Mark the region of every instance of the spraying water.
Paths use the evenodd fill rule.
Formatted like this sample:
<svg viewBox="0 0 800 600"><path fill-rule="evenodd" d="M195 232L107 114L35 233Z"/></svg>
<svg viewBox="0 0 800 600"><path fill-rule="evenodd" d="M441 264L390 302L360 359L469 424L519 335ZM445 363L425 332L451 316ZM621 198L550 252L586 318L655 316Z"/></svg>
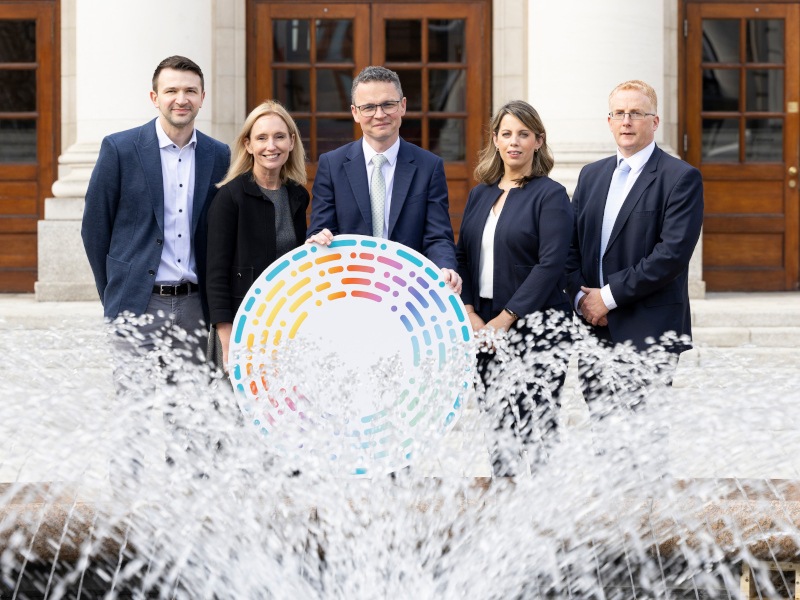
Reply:
<svg viewBox="0 0 800 600"><path fill-rule="evenodd" d="M407 469L360 479L339 473L317 455L298 453L290 458L272 453L243 416L228 380L185 364L133 361L126 367L139 389L117 395L110 380L111 362L101 326L77 336L57 328L40 335L34 348L23 331L3 331L0 350L15 366L4 372L0 410L0 472L7 483L0 490L0 594L4 598L376 598L741 598L741 564L748 564L758 597L771 598L795 585L779 567L795 556L799 541L797 491L770 478L778 465L789 465L796 440L797 373L742 383L705 378L664 389L654 372L665 357L656 351L646 358L623 347L611 351L595 346L575 330L581 341L559 351L594 353L601 359L629 365L622 375L632 386L607 397L590 413L562 420L556 434L543 437L543 453L531 461L531 474L490 480L488 448L493 444L519 453L518 439L508 430L495 430L496 414L478 409L479 385L464 397L465 412L453 431L425 442ZM535 376L527 366L545 360L524 350L492 383L495 397L519 392L519 380ZM164 386L172 368L181 373L174 385ZM756 474L744 481L734 477L742 472ZM535 331L548 326L542 321L530 323ZM775 431L768 439L753 432ZM311 375L327 372L320 363Z"/></svg>

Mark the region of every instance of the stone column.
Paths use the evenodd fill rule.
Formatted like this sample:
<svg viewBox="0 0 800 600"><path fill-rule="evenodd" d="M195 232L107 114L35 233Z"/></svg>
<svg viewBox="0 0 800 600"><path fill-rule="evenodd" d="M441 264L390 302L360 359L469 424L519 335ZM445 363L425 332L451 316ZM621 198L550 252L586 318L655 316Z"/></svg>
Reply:
<svg viewBox="0 0 800 600"><path fill-rule="evenodd" d="M197 120L198 129L227 142L244 115L245 59L245 0L193 0L189 8L183 3L158 0L125 0L117 2L102 0L62 0L62 124L62 154L59 159L58 179L52 187L53 196L45 201L45 215L38 228L39 279L34 287L38 301L97 300L97 293L80 238L80 229L86 188L104 136L145 123L158 115L149 98L153 70L163 58L176 54L185 55L199 64L204 73L206 96Z"/></svg>

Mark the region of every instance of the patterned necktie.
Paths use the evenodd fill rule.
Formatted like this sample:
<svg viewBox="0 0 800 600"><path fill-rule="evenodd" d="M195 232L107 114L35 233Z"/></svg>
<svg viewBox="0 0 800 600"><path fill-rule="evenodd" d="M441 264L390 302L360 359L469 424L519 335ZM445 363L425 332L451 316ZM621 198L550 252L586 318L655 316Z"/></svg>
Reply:
<svg viewBox="0 0 800 600"><path fill-rule="evenodd" d="M370 188L372 215L372 228L374 237L382 237L383 233L386 191L386 184L382 169L383 164L387 162L387 158L382 154L377 154L372 158L373 170Z"/></svg>
<svg viewBox="0 0 800 600"><path fill-rule="evenodd" d="M604 284L602 260L606 250L612 230L619 212L625 199L625 187L631 167L623 160L621 160L618 167L613 176L606 201L602 224L600 253L599 274L599 284L602 288Z"/></svg>

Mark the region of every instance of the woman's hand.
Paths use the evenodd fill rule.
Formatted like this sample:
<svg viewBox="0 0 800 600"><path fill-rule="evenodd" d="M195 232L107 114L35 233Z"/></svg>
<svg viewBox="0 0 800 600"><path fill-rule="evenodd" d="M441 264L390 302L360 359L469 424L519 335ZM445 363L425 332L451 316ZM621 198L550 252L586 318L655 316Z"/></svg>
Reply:
<svg viewBox="0 0 800 600"><path fill-rule="evenodd" d="M470 322L473 332L477 332L485 326L485 323L481 317L475 312L474 305L468 304L465 307L465 311Z"/></svg>
<svg viewBox="0 0 800 600"><path fill-rule="evenodd" d="M219 337L222 348L223 358L223 362L222 367L224 372L227 374L229 370L228 368L229 350L230 340L232 329L232 323L228 322L220 322L215 325L217 333Z"/></svg>
<svg viewBox="0 0 800 600"><path fill-rule="evenodd" d="M486 325L487 328L491 328L500 331L508 331L515 322L517 320L504 310L495 317L489 321Z"/></svg>
<svg viewBox="0 0 800 600"><path fill-rule="evenodd" d="M333 234L326 228L311 236L306 240L305 244L314 243L326 246L329 246L333 239Z"/></svg>

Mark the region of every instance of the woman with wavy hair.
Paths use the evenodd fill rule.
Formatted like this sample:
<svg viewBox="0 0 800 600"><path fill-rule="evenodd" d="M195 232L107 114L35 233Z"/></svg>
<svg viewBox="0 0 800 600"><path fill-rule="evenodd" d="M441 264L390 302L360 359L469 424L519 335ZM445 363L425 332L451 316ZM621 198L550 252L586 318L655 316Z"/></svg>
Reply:
<svg viewBox="0 0 800 600"><path fill-rule="evenodd" d="M304 186L307 181L304 150L297 125L281 103L269 100L261 104L250 113L234 143L230 168L211 204L208 217L208 261L206 281L210 318L212 326L209 357L216 366L227 370L228 352L233 320L241 303L254 281L275 259L304 243L309 195Z"/></svg>

